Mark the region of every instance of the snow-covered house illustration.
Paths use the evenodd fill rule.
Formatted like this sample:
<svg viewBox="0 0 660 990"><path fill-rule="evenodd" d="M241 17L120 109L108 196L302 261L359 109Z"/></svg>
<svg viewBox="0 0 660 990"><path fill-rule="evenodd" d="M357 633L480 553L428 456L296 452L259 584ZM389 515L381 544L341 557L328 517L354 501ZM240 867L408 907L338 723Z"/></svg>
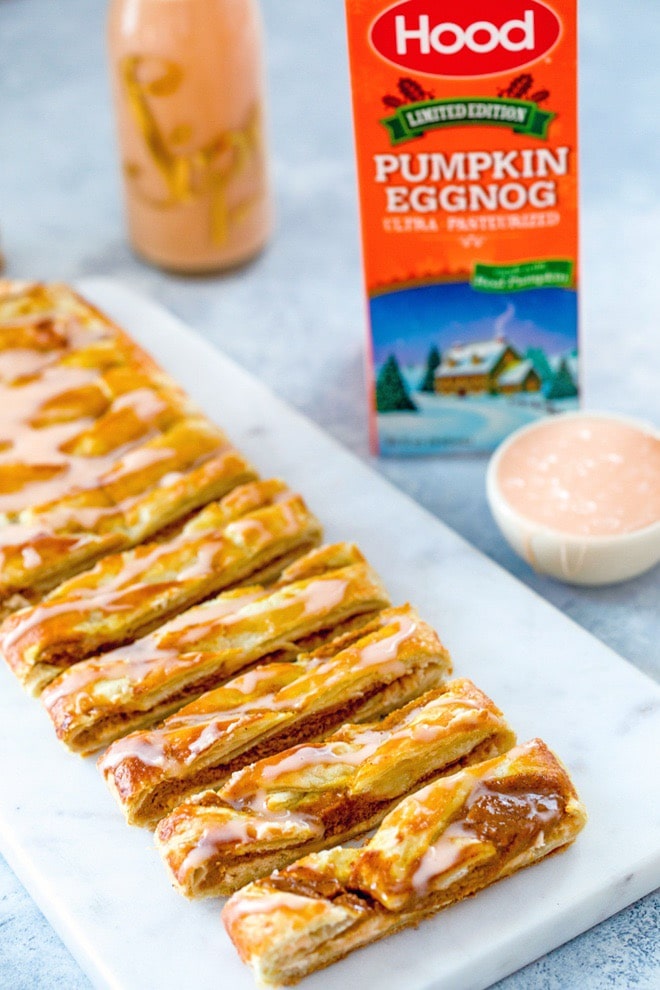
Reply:
<svg viewBox="0 0 660 990"><path fill-rule="evenodd" d="M531 360L521 360L508 367L499 377L497 381L497 390L505 394L521 392L535 392L541 389L541 379L535 369Z"/></svg>
<svg viewBox="0 0 660 990"><path fill-rule="evenodd" d="M435 389L437 393L448 395L461 395L479 393L510 393L524 391L540 391L541 379L531 360L525 360L505 337L500 336L490 340L454 345L444 352L442 360L435 373Z"/></svg>

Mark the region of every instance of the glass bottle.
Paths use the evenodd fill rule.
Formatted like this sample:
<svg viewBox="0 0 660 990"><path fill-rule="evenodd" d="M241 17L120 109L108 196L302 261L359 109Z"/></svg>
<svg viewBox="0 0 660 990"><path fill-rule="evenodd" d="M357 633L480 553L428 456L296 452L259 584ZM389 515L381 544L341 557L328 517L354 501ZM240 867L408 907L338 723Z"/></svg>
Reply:
<svg viewBox="0 0 660 990"><path fill-rule="evenodd" d="M264 92L262 26L257 0L111 0L109 12L109 50L130 241L138 254L150 262L170 270L193 273L219 270L243 263L260 251L272 230L272 211L264 132Z"/></svg>

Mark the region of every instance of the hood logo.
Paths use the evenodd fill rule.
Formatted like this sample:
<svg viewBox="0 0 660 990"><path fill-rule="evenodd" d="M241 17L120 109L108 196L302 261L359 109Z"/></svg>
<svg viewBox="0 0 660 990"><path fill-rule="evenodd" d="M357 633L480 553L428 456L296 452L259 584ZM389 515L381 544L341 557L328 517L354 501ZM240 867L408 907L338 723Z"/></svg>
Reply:
<svg viewBox="0 0 660 990"><path fill-rule="evenodd" d="M431 75L450 76L468 76L491 75L512 70L537 60L554 46L561 33L561 23L552 9L538 0L500 0L496 6L496 20L485 19L483 0L465 0L459 9L452 0L431 4L426 0L404 0L381 14L371 26L371 44L382 57L400 67Z"/></svg>

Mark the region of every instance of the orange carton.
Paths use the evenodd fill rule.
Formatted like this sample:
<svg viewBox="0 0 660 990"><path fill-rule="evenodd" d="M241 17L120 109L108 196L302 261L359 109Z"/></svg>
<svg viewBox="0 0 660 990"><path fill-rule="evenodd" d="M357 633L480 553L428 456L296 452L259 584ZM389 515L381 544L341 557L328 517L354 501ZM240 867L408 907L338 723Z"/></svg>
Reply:
<svg viewBox="0 0 660 990"><path fill-rule="evenodd" d="M576 68L576 0L399 0L346 0L364 263L370 333L372 446L384 455L491 449L511 430L537 417L577 405L577 344L578 226Z"/></svg>

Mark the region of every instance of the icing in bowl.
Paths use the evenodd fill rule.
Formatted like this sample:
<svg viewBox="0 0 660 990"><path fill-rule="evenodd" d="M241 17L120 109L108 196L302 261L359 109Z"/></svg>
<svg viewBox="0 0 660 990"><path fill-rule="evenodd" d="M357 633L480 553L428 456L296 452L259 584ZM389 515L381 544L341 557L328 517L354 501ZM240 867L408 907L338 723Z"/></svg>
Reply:
<svg viewBox="0 0 660 990"><path fill-rule="evenodd" d="M640 574L660 561L660 433L649 425L620 415L584 411L566 414L526 426L512 434L492 455L487 474L487 496L492 513L512 548L537 570L571 583L592 585L614 583Z"/></svg>

